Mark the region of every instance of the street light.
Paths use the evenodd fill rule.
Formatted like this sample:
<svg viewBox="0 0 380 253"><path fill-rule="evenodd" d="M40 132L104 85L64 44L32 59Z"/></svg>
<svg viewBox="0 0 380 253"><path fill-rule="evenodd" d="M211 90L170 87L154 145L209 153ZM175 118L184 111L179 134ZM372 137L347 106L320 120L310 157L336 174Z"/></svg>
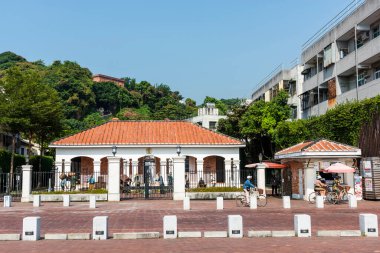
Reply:
<svg viewBox="0 0 380 253"><path fill-rule="evenodd" d="M181 146L179 145L177 145L177 146L176 150L177 149L176 153L177 153L179 157L181 153Z"/></svg>
<svg viewBox="0 0 380 253"><path fill-rule="evenodd" d="M259 158L259 162L262 163L263 156L262 153L259 153L258 158Z"/></svg>
<svg viewBox="0 0 380 253"><path fill-rule="evenodd" d="M115 156L117 152L117 147L115 145L112 147L112 151L114 157Z"/></svg>

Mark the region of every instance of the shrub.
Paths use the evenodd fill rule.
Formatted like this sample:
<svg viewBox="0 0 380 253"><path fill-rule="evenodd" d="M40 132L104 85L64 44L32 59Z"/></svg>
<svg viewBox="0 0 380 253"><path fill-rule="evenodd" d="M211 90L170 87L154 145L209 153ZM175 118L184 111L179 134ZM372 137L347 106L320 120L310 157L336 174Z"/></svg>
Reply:
<svg viewBox="0 0 380 253"><path fill-rule="evenodd" d="M0 150L0 173L6 173L10 172L11 153L5 150ZM16 169L16 167L26 164L25 157L21 155L15 154L14 161L14 169Z"/></svg>
<svg viewBox="0 0 380 253"><path fill-rule="evenodd" d="M188 192L239 192L243 191L242 188L234 187L199 187L197 188L193 188L188 190Z"/></svg>
<svg viewBox="0 0 380 253"><path fill-rule="evenodd" d="M51 171L53 167L54 162L53 157L49 156L41 156L41 170L39 167L40 163L39 158L40 160L40 156L31 156L30 160L29 161L30 164L33 165L33 171Z"/></svg>

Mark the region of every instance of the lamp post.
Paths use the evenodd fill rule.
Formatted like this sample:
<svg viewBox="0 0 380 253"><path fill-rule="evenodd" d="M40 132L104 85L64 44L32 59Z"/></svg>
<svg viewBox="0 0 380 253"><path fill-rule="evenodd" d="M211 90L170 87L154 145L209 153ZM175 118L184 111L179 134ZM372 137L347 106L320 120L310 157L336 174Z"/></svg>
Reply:
<svg viewBox="0 0 380 253"><path fill-rule="evenodd" d="M181 153L181 146L179 145L177 145L176 149L176 153L177 153L179 157Z"/></svg>
<svg viewBox="0 0 380 253"><path fill-rule="evenodd" d="M114 145L112 148L112 152L113 156L115 156L117 152L117 147Z"/></svg>
<svg viewBox="0 0 380 253"><path fill-rule="evenodd" d="M262 153L259 153L258 158L259 158L259 162L262 163L263 156Z"/></svg>

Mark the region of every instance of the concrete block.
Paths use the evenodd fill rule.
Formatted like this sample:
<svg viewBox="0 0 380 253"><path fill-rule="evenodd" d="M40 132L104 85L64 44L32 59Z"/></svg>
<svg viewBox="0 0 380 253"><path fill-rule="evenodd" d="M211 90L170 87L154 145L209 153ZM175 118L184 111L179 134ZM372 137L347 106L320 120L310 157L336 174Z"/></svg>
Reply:
<svg viewBox="0 0 380 253"><path fill-rule="evenodd" d="M108 216L97 216L93 218L93 231L92 236L93 240L107 240L108 236Z"/></svg>
<svg viewBox="0 0 380 253"><path fill-rule="evenodd" d="M41 196L39 195L33 195L33 207L40 207L41 201Z"/></svg>
<svg viewBox="0 0 380 253"><path fill-rule="evenodd" d="M357 208L357 197L354 195L349 195L349 201L348 199L349 205L349 207L352 208Z"/></svg>
<svg viewBox="0 0 380 253"><path fill-rule="evenodd" d="M228 236L232 238L242 238L243 236L243 220L241 215L228 215Z"/></svg>
<svg viewBox="0 0 380 253"><path fill-rule="evenodd" d="M272 237L294 237L295 235L295 231L291 230L288 231L286 230L282 231L272 231Z"/></svg>
<svg viewBox="0 0 380 253"><path fill-rule="evenodd" d="M272 232L270 231L248 231L248 237L270 237L272 236Z"/></svg>
<svg viewBox="0 0 380 253"><path fill-rule="evenodd" d="M70 205L70 195L62 195L63 199L63 206L65 207L69 207Z"/></svg>
<svg viewBox="0 0 380 253"><path fill-rule="evenodd" d="M159 238L160 235L159 232L137 232L133 233L114 233L113 235L113 239L154 239Z"/></svg>
<svg viewBox="0 0 380 253"><path fill-rule="evenodd" d="M202 233L199 231L188 231L184 232L178 232L178 237L181 238L198 238L202 237Z"/></svg>
<svg viewBox="0 0 380 253"><path fill-rule="evenodd" d="M283 199L283 208L288 209L292 208L291 207L290 198L290 196L283 196L282 201Z"/></svg>
<svg viewBox="0 0 380 253"><path fill-rule="evenodd" d="M174 215L170 215L168 216L164 216L163 221L163 235L164 239L173 239L177 238L177 217Z"/></svg>
<svg viewBox="0 0 380 253"><path fill-rule="evenodd" d="M95 195L91 195L90 197L89 204L89 208L96 208L96 196Z"/></svg>
<svg viewBox="0 0 380 253"><path fill-rule="evenodd" d="M342 230L340 236L343 237L360 237L361 235L361 231L359 230Z"/></svg>
<svg viewBox="0 0 380 253"><path fill-rule="evenodd" d="M296 214L294 217L294 225L295 235L298 237L310 237L311 235L311 218L309 215L303 214Z"/></svg>
<svg viewBox="0 0 380 253"><path fill-rule="evenodd" d="M67 240L67 234L45 234L45 235L44 239L47 240Z"/></svg>
<svg viewBox="0 0 380 253"><path fill-rule="evenodd" d="M68 240L90 240L91 238L91 234L89 233L68 233L67 236Z"/></svg>
<svg viewBox="0 0 380 253"><path fill-rule="evenodd" d="M23 220L23 229L22 240L31 241L35 241L40 239L40 217L25 217Z"/></svg>
<svg viewBox="0 0 380 253"><path fill-rule="evenodd" d="M341 231L339 230L318 230L317 232L317 236L320 237L340 237L341 233Z"/></svg>
<svg viewBox="0 0 380 253"><path fill-rule="evenodd" d="M0 241L19 241L21 237L20 234L0 234Z"/></svg>
<svg viewBox="0 0 380 253"><path fill-rule="evenodd" d="M207 238L226 238L227 236L227 231L205 231L204 233L204 237Z"/></svg>
<svg viewBox="0 0 380 253"><path fill-rule="evenodd" d="M250 209L257 209L257 196L255 195L251 196L250 197Z"/></svg>
<svg viewBox="0 0 380 253"><path fill-rule="evenodd" d="M373 214L360 214L359 217L360 230L362 235L364 236L373 237L378 237L378 219L377 215Z"/></svg>
<svg viewBox="0 0 380 253"><path fill-rule="evenodd" d="M12 196L8 195L6 196L4 196L3 199L4 203L4 207L11 207L12 205Z"/></svg>
<svg viewBox="0 0 380 253"><path fill-rule="evenodd" d="M322 196L316 196L316 202L315 202L316 204L316 208L324 208L324 197Z"/></svg>
<svg viewBox="0 0 380 253"><path fill-rule="evenodd" d="M190 210L190 197L184 197L183 202L183 209L186 210Z"/></svg>
<svg viewBox="0 0 380 253"><path fill-rule="evenodd" d="M224 208L223 201L223 197L217 197L217 210L223 210Z"/></svg>

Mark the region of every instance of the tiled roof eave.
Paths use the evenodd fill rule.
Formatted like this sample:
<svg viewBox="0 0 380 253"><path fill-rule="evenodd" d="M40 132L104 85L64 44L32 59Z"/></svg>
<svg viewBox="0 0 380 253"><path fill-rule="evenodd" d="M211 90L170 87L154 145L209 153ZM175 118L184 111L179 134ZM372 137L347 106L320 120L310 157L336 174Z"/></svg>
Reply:
<svg viewBox="0 0 380 253"><path fill-rule="evenodd" d="M358 149L357 150L353 150L347 151L348 150L332 151L310 151L306 152L302 151L303 152L298 152L282 154L277 154L275 155L275 159L294 158L294 159L303 158L331 158L346 157L350 157L354 158L361 157L361 151L362 150Z"/></svg>
<svg viewBox="0 0 380 253"><path fill-rule="evenodd" d="M183 147L187 147L187 146L191 147L196 146L213 147L217 146L232 147L245 147L245 143L133 143L129 144L113 143L88 144L78 144L72 143L74 144L52 144L48 146L52 148L63 147L79 147L77 148L84 147L109 147L115 145L119 147L144 147L148 146L155 147L171 147L175 146L180 145Z"/></svg>

